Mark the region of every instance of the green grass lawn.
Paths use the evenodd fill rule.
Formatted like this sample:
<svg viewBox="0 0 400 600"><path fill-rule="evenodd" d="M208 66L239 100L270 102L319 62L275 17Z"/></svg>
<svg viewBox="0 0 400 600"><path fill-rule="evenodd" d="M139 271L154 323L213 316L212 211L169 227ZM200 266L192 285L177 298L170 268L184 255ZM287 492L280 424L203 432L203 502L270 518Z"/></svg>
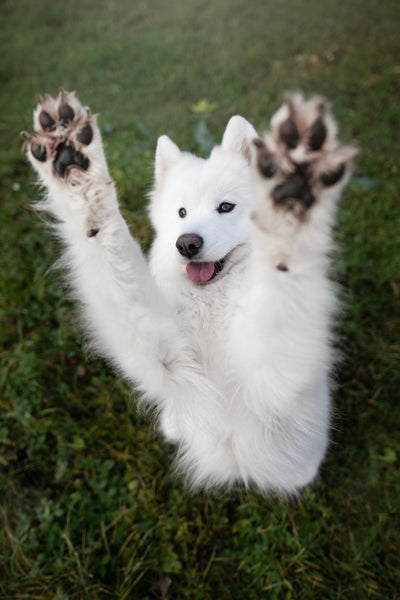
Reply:
<svg viewBox="0 0 400 600"><path fill-rule="evenodd" d="M204 600L400 599L400 371L400 247L399 183L400 179L400 6L398 0L169 0L35 0L3 0L0 5L0 227L1 394L0 406L0 598L57 600L134 599ZM344 359L337 369L332 443L319 479L298 501L286 502L242 490L226 496L187 493L183 484L170 476L170 451L154 433L154 425L136 412L134 393L103 363L87 355L58 271L53 268L58 248L28 205L41 196L21 149L20 130L31 129L32 110L40 93L56 94L60 85L74 90L99 116L111 172L117 182L122 210L139 240L147 247L151 236L145 208L157 135L167 133L184 148L205 155L213 141L219 141L229 116L239 112L262 131L287 90L296 89L324 94L332 100L344 141L356 141L362 151L354 177L342 200L337 233L340 246L334 277L343 285L345 309L338 330Z"/></svg>

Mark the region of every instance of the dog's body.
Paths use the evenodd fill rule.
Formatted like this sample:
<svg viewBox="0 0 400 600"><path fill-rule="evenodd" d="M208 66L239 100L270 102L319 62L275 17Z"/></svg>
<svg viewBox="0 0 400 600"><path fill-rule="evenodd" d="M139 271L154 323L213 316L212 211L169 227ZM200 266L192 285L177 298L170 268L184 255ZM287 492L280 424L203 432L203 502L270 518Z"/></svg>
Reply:
<svg viewBox="0 0 400 600"><path fill-rule="evenodd" d="M66 246L66 260L76 294L82 304L89 332L96 348L130 379L159 414L161 429L168 440L179 443L178 461L194 487L231 486L237 482L291 494L314 479L327 447L330 408L328 379L332 364L331 329L337 300L327 275L332 226L339 193L345 183L354 151L345 147L336 150L336 128L325 104L317 98L307 102L294 95L272 120L272 132L261 141L250 124L239 116L231 118L221 143L206 161L182 152L164 135L159 139L156 156L155 181L150 203L150 215L156 234L148 264L119 212L115 191L107 169L96 119L79 104L74 95L61 92L57 101L47 97L35 111L34 126L40 137L27 136L29 157L49 195L40 207L57 216L59 233Z"/></svg>

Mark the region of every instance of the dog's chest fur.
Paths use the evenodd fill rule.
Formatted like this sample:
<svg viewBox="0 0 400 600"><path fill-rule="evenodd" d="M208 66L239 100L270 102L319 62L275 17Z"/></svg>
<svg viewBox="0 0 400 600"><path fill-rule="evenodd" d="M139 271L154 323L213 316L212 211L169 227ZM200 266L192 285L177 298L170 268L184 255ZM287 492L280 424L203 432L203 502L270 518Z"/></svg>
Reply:
<svg viewBox="0 0 400 600"><path fill-rule="evenodd" d="M229 340L233 321L239 309L239 301L243 284L243 276L246 265L237 265L225 277L220 280L204 286L190 286L177 300L177 311L179 315L180 323L185 335L190 338L192 346L197 349L199 361L210 379L217 383L219 388L232 379L234 369L230 349Z"/></svg>

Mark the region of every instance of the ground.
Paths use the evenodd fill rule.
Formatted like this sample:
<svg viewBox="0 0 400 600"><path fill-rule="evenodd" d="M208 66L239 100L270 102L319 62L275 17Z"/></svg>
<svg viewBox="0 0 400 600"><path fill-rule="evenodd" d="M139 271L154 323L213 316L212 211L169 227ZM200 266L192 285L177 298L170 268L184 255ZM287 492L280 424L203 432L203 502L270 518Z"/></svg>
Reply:
<svg viewBox="0 0 400 600"><path fill-rule="evenodd" d="M0 8L1 90L0 131L1 256L0 487L0 598L83 599L181 598L231 600L285 599L394 599L400 596L399 532L400 460L399 362L400 348L399 170L400 12L397 0L377 3L371 0L278 2L174 0L54 2L3 1ZM339 247L333 276L343 287L344 312L337 329L343 358L336 372L334 428L329 453L317 483L298 500L266 499L253 492L238 491L228 496L189 495L182 484L171 476L169 451L154 434L152 422L135 412L134 395L105 364L87 355L58 271L52 268L58 248L45 231L42 221L28 206L41 196L21 149L20 131L31 128L32 111L39 93L57 94L59 86L76 90L82 101L99 113L111 173L117 183L123 213L145 248L152 239L145 208L157 135L168 133L181 147L206 155L213 141L218 141L231 114L241 114L262 131L287 89L321 93L331 99L344 142L356 142L361 151L354 177L342 200L337 231Z"/></svg>

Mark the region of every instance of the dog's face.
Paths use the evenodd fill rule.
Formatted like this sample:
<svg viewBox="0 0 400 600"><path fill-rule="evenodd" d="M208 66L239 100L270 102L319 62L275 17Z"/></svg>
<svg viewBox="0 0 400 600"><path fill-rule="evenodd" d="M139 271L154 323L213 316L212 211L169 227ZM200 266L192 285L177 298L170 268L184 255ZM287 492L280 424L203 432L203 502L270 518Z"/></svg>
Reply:
<svg viewBox="0 0 400 600"><path fill-rule="evenodd" d="M185 277L197 284L205 284L224 276L241 256L241 249L246 243L249 233L249 218L253 201L252 180L249 162L249 145L257 134L250 124L240 117L233 117L228 124L221 146L215 147L208 159L204 160L187 153L182 153L168 137L163 136L159 139L156 152L155 183L150 209L151 220L156 231L156 245L159 253L165 253L163 258L173 261Z"/></svg>

